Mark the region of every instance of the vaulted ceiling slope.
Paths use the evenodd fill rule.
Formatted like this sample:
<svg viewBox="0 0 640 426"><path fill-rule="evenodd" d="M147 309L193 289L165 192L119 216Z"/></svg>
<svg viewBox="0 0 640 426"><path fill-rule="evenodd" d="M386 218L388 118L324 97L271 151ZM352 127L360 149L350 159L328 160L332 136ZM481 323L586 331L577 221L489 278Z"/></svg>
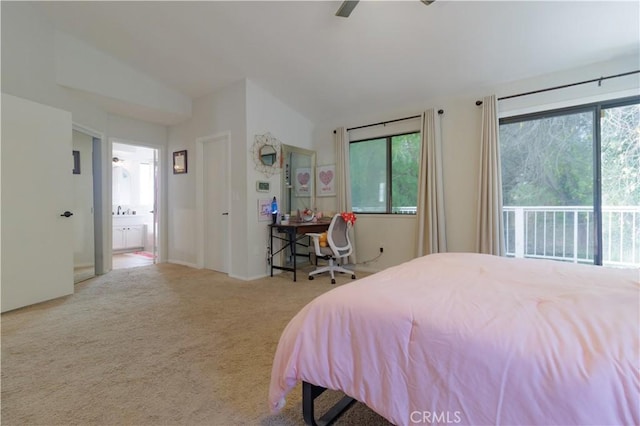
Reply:
<svg viewBox="0 0 640 426"><path fill-rule="evenodd" d="M306 1L92 2L35 2L30 4L52 21L57 29L80 39L193 99L206 95L243 78L250 79L316 123L373 105L404 105L442 96L637 54L640 49L640 3L636 1L469 1L439 0L427 7L418 0L413 1L362 1L348 19L334 16L340 1Z"/></svg>

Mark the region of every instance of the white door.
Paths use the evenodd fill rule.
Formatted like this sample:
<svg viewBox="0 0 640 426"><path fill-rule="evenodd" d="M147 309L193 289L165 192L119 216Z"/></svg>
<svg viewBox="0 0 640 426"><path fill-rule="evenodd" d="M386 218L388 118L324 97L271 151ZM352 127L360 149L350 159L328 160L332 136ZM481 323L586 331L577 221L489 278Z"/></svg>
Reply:
<svg viewBox="0 0 640 426"><path fill-rule="evenodd" d="M229 180L228 173L228 138L205 141L203 145L204 200L204 268L228 273L229 246L228 242L229 212L228 189Z"/></svg>
<svg viewBox="0 0 640 426"><path fill-rule="evenodd" d="M74 292L73 271L74 236L73 227L74 216L65 217L64 213L73 209L73 195L72 174L73 166L71 113L2 93L2 132L1 189L2 195L1 228L1 308L2 312L70 294Z"/></svg>

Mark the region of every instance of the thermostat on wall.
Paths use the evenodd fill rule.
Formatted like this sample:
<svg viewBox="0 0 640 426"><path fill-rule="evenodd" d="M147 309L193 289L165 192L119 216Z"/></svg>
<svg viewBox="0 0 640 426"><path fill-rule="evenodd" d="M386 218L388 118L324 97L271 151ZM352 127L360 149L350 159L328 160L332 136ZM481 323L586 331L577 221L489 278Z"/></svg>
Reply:
<svg viewBox="0 0 640 426"><path fill-rule="evenodd" d="M256 184L256 190L259 192L269 192L270 190L270 183L265 181L257 181Z"/></svg>

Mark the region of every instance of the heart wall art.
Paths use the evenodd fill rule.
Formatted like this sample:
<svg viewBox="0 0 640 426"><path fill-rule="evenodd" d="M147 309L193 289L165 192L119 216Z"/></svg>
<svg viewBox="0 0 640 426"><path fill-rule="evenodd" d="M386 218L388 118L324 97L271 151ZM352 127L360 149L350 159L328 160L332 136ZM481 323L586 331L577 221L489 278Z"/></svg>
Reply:
<svg viewBox="0 0 640 426"><path fill-rule="evenodd" d="M336 176L335 169L335 165L326 165L324 166L318 166L317 169L316 181L317 185L316 195L319 197L326 196L336 196L335 187Z"/></svg>
<svg viewBox="0 0 640 426"><path fill-rule="evenodd" d="M312 168L299 168L295 170L295 174L294 185L295 193L297 197L310 197L312 193L313 187L313 183Z"/></svg>

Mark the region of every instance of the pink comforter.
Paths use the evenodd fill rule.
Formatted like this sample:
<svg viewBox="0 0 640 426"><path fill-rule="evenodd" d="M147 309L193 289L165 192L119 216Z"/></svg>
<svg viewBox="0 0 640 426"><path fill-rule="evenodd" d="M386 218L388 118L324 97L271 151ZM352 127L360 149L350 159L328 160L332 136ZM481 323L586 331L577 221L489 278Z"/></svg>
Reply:
<svg viewBox="0 0 640 426"><path fill-rule="evenodd" d="M331 389L340 390L362 402L394 424L443 424L640 425L640 317L640 270L614 269L541 260L511 259L479 254L450 253L422 257L329 291L308 304L291 321L282 334L274 359L269 396L270 409L275 413L284 407L286 394L301 380Z"/></svg>

